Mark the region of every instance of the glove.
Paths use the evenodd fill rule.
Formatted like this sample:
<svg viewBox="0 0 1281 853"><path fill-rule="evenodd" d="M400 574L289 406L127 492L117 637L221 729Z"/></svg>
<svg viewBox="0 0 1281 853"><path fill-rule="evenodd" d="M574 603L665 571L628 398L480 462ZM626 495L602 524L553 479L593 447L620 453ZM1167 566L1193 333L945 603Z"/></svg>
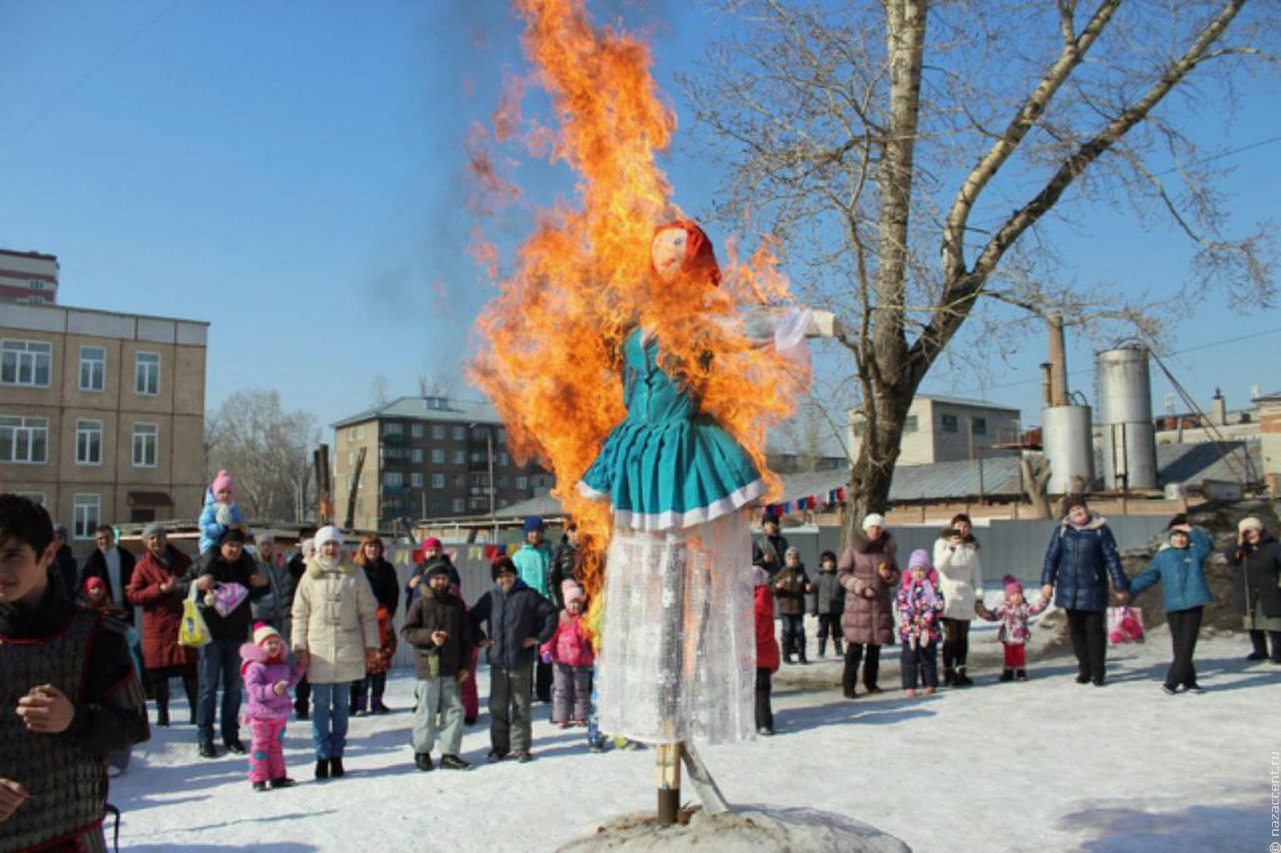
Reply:
<svg viewBox="0 0 1281 853"><path fill-rule="evenodd" d="M218 504L215 517L217 523L224 526L229 526L233 524L232 506L228 504Z"/></svg>
<svg viewBox="0 0 1281 853"><path fill-rule="evenodd" d="M543 663L549 664L553 662L552 654L547 651L541 653L541 659Z"/></svg>

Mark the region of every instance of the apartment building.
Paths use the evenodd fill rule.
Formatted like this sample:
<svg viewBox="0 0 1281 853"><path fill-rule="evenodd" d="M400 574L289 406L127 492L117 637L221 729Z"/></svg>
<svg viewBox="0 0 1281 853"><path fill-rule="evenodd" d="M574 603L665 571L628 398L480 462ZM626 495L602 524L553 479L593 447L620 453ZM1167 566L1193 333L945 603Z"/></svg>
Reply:
<svg viewBox="0 0 1281 853"><path fill-rule="evenodd" d="M50 305L0 303L0 490L24 493L43 502L55 518L69 526L75 539L90 539L99 523L144 522L159 518L193 518L199 513L203 484L203 445L207 323Z"/></svg>
<svg viewBox="0 0 1281 853"><path fill-rule="evenodd" d="M903 432L899 465L918 465L942 462L975 460L982 456L1008 455L1017 451L994 447L1017 443L1019 438L1019 411L981 401L918 394L910 405ZM859 410L849 412L851 458L857 458L866 420Z"/></svg>
<svg viewBox="0 0 1281 853"><path fill-rule="evenodd" d="M332 424L335 431L333 484L336 518L345 521L362 448L366 454L360 472L352 523L359 529L391 529L397 520L488 515L507 506L549 492L553 481L551 474L535 464L517 466L506 445L506 430L489 403L437 396L402 397L383 406L362 412Z"/></svg>
<svg viewBox="0 0 1281 853"><path fill-rule="evenodd" d="M56 256L33 252L21 252L0 248L0 302L27 304L56 304L59 270L59 264Z"/></svg>

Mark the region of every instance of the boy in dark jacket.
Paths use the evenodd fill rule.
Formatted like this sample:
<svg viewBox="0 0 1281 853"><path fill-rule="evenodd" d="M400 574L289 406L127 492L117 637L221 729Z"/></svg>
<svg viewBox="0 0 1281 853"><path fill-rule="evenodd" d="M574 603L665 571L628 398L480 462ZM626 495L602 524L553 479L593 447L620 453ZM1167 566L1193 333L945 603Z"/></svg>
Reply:
<svg viewBox="0 0 1281 853"><path fill-rule="evenodd" d="M753 565L761 566L772 577L782 569L786 551L789 546L788 540L780 532L780 518L771 510L767 510L763 515L761 520L763 535L757 538L753 545Z"/></svg>
<svg viewBox="0 0 1281 853"><path fill-rule="evenodd" d="M53 524L43 507L13 493L0 495L0 709L0 834L0 850L19 850L49 847L106 850L102 826L107 794L106 755L149 739L144 697L125 639L125 626L99 613L77 607L59 582L50 583L49 567L55 555Z"/></svg>
<svg viewBox="0 0 1281 853"><path fill-rule="evenodd" d="M509 753L521 763L531 761L530 747L531 739L530 696L532 683L532 668L537 658L539 646L554 635L557 622L557 612L553 604L518 578L515 565L509 557L498 557L493 566L494 587L480 598L470 614L477 628L485 627L480 645L487 649L491 672L490 702L491 726L491 749L486 757L492 762L503 760Z"/></svg>
<svg viewBox="0 0 1281 853"><path fill-rule="evenodd" d="M835 654L839 657L843 656L841 620L845 605L845 589L841 586L837 573L837 556L832 550L823 551L820 560L820 567L814 582L815 590L814 614L818 619L818 657L825 657L826 646L829 635L833 641Z"/></svg>
<svg viewBox="0 0 1281 853"><path fill-rule="evenodd" d="M471 677L469 670L473 645L472 625L463 601L453 594L447 566L442 562L436 562L424 572L425 590L411 605L401 630L404 639L416 647L415 667L418 683L415 689L415 720L411 735L416 767L423 772L433 770L431 751L439 736L442 749L441 768L467 770L471 765L459 756L463 727L464 711L459 687ZM436 719L439 712L444 725L437 731Z"/></svg>
<svg viewBox="0 0 1281 853"><path fill-rule="evenodd" d="M805 595L814 589L799 558L799 551L792 546L785 551L783 568L774 575L773 584L777 608L783 622L783 655L785 663L793 663L794 653L801 664L807 664L806 643L804 627Z"/></svg>

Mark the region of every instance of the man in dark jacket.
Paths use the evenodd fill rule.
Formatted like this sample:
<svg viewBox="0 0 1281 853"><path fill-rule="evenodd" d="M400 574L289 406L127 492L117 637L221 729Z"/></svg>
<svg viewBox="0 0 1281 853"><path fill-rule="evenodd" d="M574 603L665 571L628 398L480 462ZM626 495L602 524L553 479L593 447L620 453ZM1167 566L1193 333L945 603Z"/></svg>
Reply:
<svg viewBox="0 0 1281 853"><path fill-rule="evenodd" d="M69 535L68 527L58 523L55 527L55 538L57 545L57 550L51 570L63 585L69 599L74 599L77 591L77 585L79 577L79 571L76 559L68 543Z"/></svg>
<svg viewBox="0 0 1281 853"><path fill-rule="evenodd" d="M1105 677L1107 584L1106 575L1110 575L1122 604L1128 600L1128 583L1121 564L1115 540L1103 517L1091 515L1083 496L1071 495L1064 499L1064 520L1052 536L1047 551L1042 574L1042 597L1048 600L1053 593L1055 605L1064 609L1067 614L1074 653L1078 662L1077 683L1103 686Z"/></svg>
<svg viewBox="0 0 1281 853"><path fill-rule="evenodd" d="M425 571L423 582L428 586L411 606L401 630L404 639L416 647L415 670L418 683L415 689L415 720L411 735L416 767L423 772L433 770L431 751L439 737L442 750L441 768L465 770L471 766L459 756L463 730L464 714L460 686L472 676L469 670L473 645L473 628L464 602L453 594L447 566L437 560ZM444 723L438 734L436 722L438 710Z"/></svg>
<svg viewBox="0 0 1281 853"><path fill-rule="evenodd" d="M221 679L223 691L220 715L223 743L228 750L239 755L245 754L246 750L239 737L239 712L242 695L240 647L251 635L251 601L269 593L269 581L258 572L256 562L244 549L246 534L240 527L230 527L223 533L218 546L203 553L177 587L185 598L193 583L201 593L209 593L219 586L239 583L249 594L224 616L201 600L198 605L212 640L200 648L198 667L198 693L197 716L199 755L214 759L218 754L213 743L214 710L218 684Z"/></svg>
<svg viewBox="0 0 1281 853"><path fill-rule="evenodd" d="M772 578L784 565L785 554L789 546L788 540L780 532L780 519L772 510L767 510L762 518L763 535L757 538L753 545L753 565L762 566Z"/></svg>
<svg viewBox="0 0 1281 853"><path fill-rule="evenodd" d="M565 580L574 580L581 585L583 581L582 572L582 565L583 552L580 533L576 524L571 521L566 527L562 540L555 549L549 581L549 596L558 610L564 609L565 604L563 598L562 585Z"/></svg>
<svg viewBox="0 0 1281 853"><path fill-rule="evenodd" d="M491 672L490 684L491 746L487 759L492 762L501 760L509 754L522 763L531 760L531 735L530 697L532 682L532 665L538 656L538 647L554 635L557 623L557 612L553 604L518 578L516 567L510 558L503 556L495 561L492 569L495 586L478 600L471 613L475 626L483 631L480 645L487 649Z"/></svg>
<svg viewBox="0 0 1281 853"><path fill-rule="evenodd" d="M134 620L133 607L128 603L125 592L131 580L136 561L132 553L116 545L114 531L110 526L104 525L98 528L95 534L96 547L86 560L78 581L78 589L82 589L90 577L100 577L106 584L107 598L118 608L124 612L126 621L131 624Z"/></svg>
<svg viewBox="0 0 1281 853"><path fill-rule="evenodd" d="M49 568L56 551L52 521L43 507L21 496L0 494L0 709L0 836L0 850L55 849L107 850L102 825L107 796L106 757L149 738L144 695L128 652L124 625L97 612L76 607L60 582L50 582Z"/></svg>

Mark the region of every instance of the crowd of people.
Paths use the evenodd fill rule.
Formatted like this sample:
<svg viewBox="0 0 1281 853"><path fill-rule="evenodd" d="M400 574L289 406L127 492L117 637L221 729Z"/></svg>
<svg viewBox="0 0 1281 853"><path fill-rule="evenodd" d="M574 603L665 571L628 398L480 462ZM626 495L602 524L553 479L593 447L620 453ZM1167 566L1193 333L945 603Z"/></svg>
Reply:
<svg viewBox="0 0 1281 853"><path fill-rule="evenodd" d="M200 525L203 549L194 560L170 543L162 524L146 525L137 559L103 526L81 570L44 509L19 495L0 495L0 694L18 713L0 719L0 848L15 849L67 842L92 851L100 848L107 767L124 770L131 746L148 738L147 698L155 701L154 726L171 726L171 680L180 679L201 758L246 754L253 791L292 787L283 758L284 733L291 716L310 722L317 780L341 779L350 715L388 713L383 691L399 641L412 646L416 682L409 743L416 769L470 770L461 749L464 730L480 717L475 674L483 653L489 670L489 762L533 760L532 702L548 702L553 725L584 728L590 749L601 752L608 741L597 722L594 678L600 635L583 587L583 542L572 523L556 548L547 543L542 519L528 518L519 548L494 554L491 587L472 603L463 600L460 574L437 538L423 541L422 560L402 589L380 538L369 535L349 549L337 527L308 529L287 563L270 535L251 536L234 501L234 480L222 470L208 488ZM1006 573L999 607L986 607L981 547L967 515L954 516L930 550L914 550L901 569L894 538L882 514L868 514L842 554L825 551L812 575L768 512L752 549L756 634L756 731L772 736L771 680L782 664L807 664L806 614L818 620L817 655L843 658L842 692L849 699L879 692L881 646L898 644L905 697L974 685L968 662L971 621L997 621L1005 658L999 681L1026 681L1029 619L1052 604L1066 611L1079 684L1105 685L1109 586L1119 602L1161 583L1174 656L1161 688L1167 693L1200 692L1193 658L1205 606L1212 600L1203 567L1214 543L1182 515L1170 520L1162 546L1141 573L1127 579L1108 522L1072 496L1048 545L1037 599L1029 602L1019 580ZM1250 660L1281 663L1281 545L1257 518L1246 518L1228 560L1237 568L1234 603L1251 638ZM54 798L31 795L53 787L74 795ZM403 594L405 613L399 633L393 625Z"/></svg>

